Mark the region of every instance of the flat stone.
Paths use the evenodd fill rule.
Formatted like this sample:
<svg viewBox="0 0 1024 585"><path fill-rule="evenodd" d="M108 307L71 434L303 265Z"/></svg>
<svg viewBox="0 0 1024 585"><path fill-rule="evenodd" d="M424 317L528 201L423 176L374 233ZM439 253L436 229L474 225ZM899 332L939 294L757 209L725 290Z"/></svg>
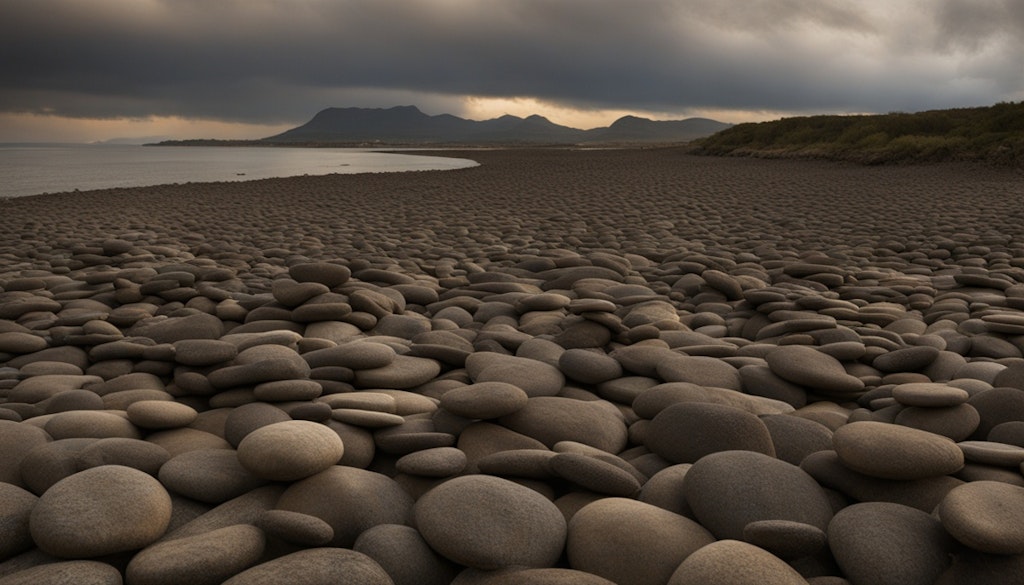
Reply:
<svg viewBox="0 0 1024 585"><path fill-rule="evenodd" d="M624 498L604 498L585 506L573 515L569 524L566 550L570 566L574 569L597 575L616 583L634 583L640 585L655 585L665 583L682 561L699 549L714 542L714 536L693 520L646 503Z"/></svg>
<svg viewBox="0 0 1024 585"><path fill-rule="evenodd" d="M228 342L215 339L183 339L173 343L175 354L174 358L177 363L193 367L205 367L229 362L237 356L238 350L236 346Z"/></svg>
<svg viewBox="0 0 1024 585"><path fill-rule="evenodd" d="M388 573L395 585L447 585L454 580L461 567L434 552L415 528L393 524L383 524L371 528L361 534L353 546L353 550L367 555L379 564Z"/></svg>
<svg viewBox="0 0 1024 585"><path fill-rule="evenodd" d="M231 449L199 449L180 454L170 459L160 468L158 478L167 489L195 500L207 503L218 504L239 496L268 482L253 474L240 464L237 452Z"/></svg>
<svg viewBox="0 0 1024 585"><path fill-rule="evenodd" d="M452 389L441 395L440 406L453 414L471 419L493 419L514 413L525 407L529 398L528 394L517 386L503 382L482 382Z"/></svg>
<svg viewBox="0 0 1024 585"><path fill-rule="evenodd" d="M301 513L320 518L332 527L335 534L330 546L351 547L359 535L369 528L381 524L405 524L410 517L413 500L395 481L385 475L357 468L335 465L320 473L294 483L286 489L277 502L276 509Z"/></svg>
<svg viewBox="0 0 1024 585"><path fill-rule="evenodd" d="M596 457L578 453L567 452L559 453L548 461L548 465L554 475L564 479L593 492L613 496L632 497L640 491L641 483L636 477L620 467Z"/></svg>
<svg viewBox="0 0 1024 585"><path fill-rule="evenodd" d="M465 452L453 447L440 447L413 452L399 458L395 465L396 471L413 475L429 477L447 477L460 474L466 467L468 461Z"/></svg>
<svg viewBox="0 0 1024 585"><path fill-rule="evenodd" d="M835 490L857 501L883 501L902 504L931 513L952 488L965 484L962 480L946 475L928 477L914 480L897 480L883 479L862 474L852 470L842 464L834 451L822 451L809 454L801 463L800 467L813 477L821 486Z"/></svg>
<svg viewBox="0 0 1024 585"><path fill-rule="evenodd" d="M180 583L199 585L218 585L227 579L258 563L264 552L266 539L260 528L247 524L239 524L197 535L154 544L137 553L128 564L126 571L126 581L139 585L168 585Z"/></svg>
<svg viewBox="0 0 1024 585"><path fill-rule="evenodd" d="M732 585L806 585L807 581L794 569L782 560L761 548L741 541L728 539L718 541L703 547L687 557L678 567L667 582L668 585L701 585L709 583L728 583Z"/></svg>
<svg viewBox="0 0 1024 585"><path fill-rule="evenodd" d="M4 585L31 585L48 584L61 585L66 584L87 585L123 585L123 579L119 570L110 564L97 561L80 560L76 561L59 561L35 566L4 576L3 581Z"/></svg>
<svg viewBox="0 0 1024 585"><path fill-rule="evenodd" d="M895 424L909 427L925 431L946 437L954 441L961 441L972 436L980 423L980 415L970 404L961 404L956 406L946 407L905 407L898 412L894 420Z"/></svg>
<svg viewBox="0 0 1024 585"><path fill-rule="evenodd" d="M967 461L988 465L1019 468L1024 461L1024 447L990 441L962 441L957 443L963 452Z"/></svg>
<svg viewBox="0 0 1024 585"><path fill-rule="evenodd" d="M805 523L786 520L767 519L751 522L743 528L743 540L761 548L784 560L800 559L814 555L823 550L827 542L827 534L819 528Z"/></svg>
<svg viewBox="0 0 1024 585"><path fill-rule="evenodd" d="M497 419L503 426L539 441L550 448L559 442L568 440L586 444L611 453L617 453L623 450L627 442L627 431L624 421L616 408L602 401L585 401L553 396L542 396L529 399L526 406L514 413Z"/></svg>
<svg viewBox="0 0 1024 585"><path fill-rule="evenodd" d="M565 377L557 367L537 360L488 352L477 352L466 358L466 370L474 382L502 382L514 385L525 391L530 397L549 396L556 396L565 384Z"/></svg>
<svg viewBox="0 0 1024 585"><path fill-rule="evenodd" d="M730 389L738 391L742 389L742 381L738 370L726 362L712 357L677 355L658 363L656 370L659 376L667 382L688 382L696 385Z"/></svg>
<svg viewBox="0 0 1024 585"><path fill-rule="evenodd" d="M964 466L964 454L951 439L938 435L903 426L871 421L861 421L847 424L836 430L833 436L834 448L841 462L854 471L878 478L898 480L912 480L954 473Z"/></svg>
<svg viewBox="0 0 1024 585"><path fill-rule="evenodd" d="M893 388L892 395L898 402L906 406L919 407L947 407L956 406L967 402L971 394L965 390L944 384L936 383L907 383L900 384Z"/></svg>
<svg viewBox="0 0 1024 585"><path fill-rule="evenodd" d="M107 438L93 441L78 452L75 458L78 469L82 470L103 465L119 465L137 469L155 477L161 468L172 456L166 449L155 443L143 440L120 438Z"/></svg>
<svg viewBox="0 0 1024 585"><path fill-rule="evenodd" d="M129 421L136 426L143 429L165 429L183 427L192 423L198 416L198 412L186 404L164 400L140 400L128 406L126 413Z"/></svg>
<svg viewBox="0 0 1024 585"><path fill-rule="evenodd" d="M929 585L934 583L949 564L953 549L951 540L938 521L931 515L915 508L887 502L864 502L849 506L839 511L828 526L828 539L833 555L843 572L852 583L869 583L881 585Z"/></svg>
<svg viewBox="0 0 1024 585"><path fill-rule="evenodd" d="M420 497L414 508L416 526L430 547L448 559L466 566L488 570L511 566L552 567L562 554L567 532L565 520L555 505L535 491L504 479L481 475L468 475L444 482Z"/></svg>
<svg viewBox="0 0 1024 585"><path fill-rule="evenodd" d="M779 346L764 356L771 371L783 379L800 385L818 393L846 395L861 392L864 388L864 384L860 379L848 374L839 361L832 357L807 346L795 345Z"/></svg>
<svg viewBox="0 0 1024 585"><path fill-rule="evenodd" d="M692 463L709 454L721 451L748 450L774 456L775 452L770 433L765 425L757 416L735 407L712 403L690 402L680 402L665 408L652 420L643 443L653 452L673 463Z"/></svg>
<svg viewBox="0 0 1024 585"><path fill-rule="evenodd" d="M355 370L354 385L360 388L398 389L402 390L414 388L432 380L441 373L441 364L435 360L401 355L397 355L392 363L384 367L371 369L359 369Z"/></svg>
<svg viewBox="0 0 1024 585"><path fill-rule="evenodd" d="M263 426L246 435L238 445L238 459L242 466L258 477L274 481L293 481L317 474L336 464L345 452L340 436L325 425L308 421L292 420Z"/></svg>
<svg viewBox="0 0 1024 585"><path fill-rule="evenodd" d="M620 378L623 373L622 365L616 360L603 352L581 349L568 349L559 356L558 367L567 378L586 384L596 384Z"/></svg>
<svg viewBox="0 0 1024 585"><path fill-rule="evenodd" d="M330 524L319 518L303 513L281 510L267 510L261 514L255 524L268 535L299 546L308 547L324 546L330 543L334 537L334 531Z"/></svg>
<svg viewBox="0 0 1024 585"><path fill-rule="evenodd" d="M78 438L101 438L116 437L138 439L142 436L140 430L126 418L110 411L73 411L54 414L45 424L43 428L53 439Z"/></svg>
<svg viewBox="0 0 1024 585"><path fill-rule="evenodd" d="M294 582L296 576L301 575L303 585L335 585L348 583L363 585L393 585L392 581L383 568L365 554L342 548L323 547L302 550L282 556L250 568L223 582L223 585L264 585Z"/></svg>
<svg viewBox="0 0 1024 585"><path fill-rule="evenodd" d="M1004 555L1019 555L1024 553L1024 488L996 481L973 481L951 490L942 501L937 510L942 526L959 542L979 552Z"/></svg>
<svg viewBox="0 0 1024 585"><path fill-rule="evenodd" d="M764 520L786 520L811 525L825 532L832 517L832 508L824 491L812 477L796 466L760 453L748 451L726 451L708 455L695 463L686 474L684 488L686 501L701 524L720 539L741 539L748 523Z"/></svg>
<svg viewBox="0 0 1024 585"><path fill-rule="evenodd" d="M324 262L309 262L295 264L289 267L288 273L291 278L298 282L316 282L332 288L345 284L351 278L351 271L346 265Z"/></svg>

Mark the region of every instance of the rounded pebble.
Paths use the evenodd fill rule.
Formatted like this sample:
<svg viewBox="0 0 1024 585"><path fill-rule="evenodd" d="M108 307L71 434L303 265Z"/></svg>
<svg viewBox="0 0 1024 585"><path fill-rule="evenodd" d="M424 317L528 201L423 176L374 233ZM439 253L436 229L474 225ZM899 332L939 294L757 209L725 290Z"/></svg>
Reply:
<svg viewBox="0 0 1024 585"><path fill-rule="evenodd" d="M263 426L246 435L238 445L238 459L242 466L258 477L274 481L293 481L314 475L336 464L343 456L344 446L340 437L327 426L309 421L293 420Z"/></svg>
<svg viewBox="0 0 1024 585"><path fill-rule="evenodd" d="M537 492L507 480L490 476L474 475L455 478L439 485L420 497L414 508L416 526L430 547L452 561L469 567L490 570L519 565L530 567L551 567L562 554L567 530L565 520L557 507Z"/></svg>

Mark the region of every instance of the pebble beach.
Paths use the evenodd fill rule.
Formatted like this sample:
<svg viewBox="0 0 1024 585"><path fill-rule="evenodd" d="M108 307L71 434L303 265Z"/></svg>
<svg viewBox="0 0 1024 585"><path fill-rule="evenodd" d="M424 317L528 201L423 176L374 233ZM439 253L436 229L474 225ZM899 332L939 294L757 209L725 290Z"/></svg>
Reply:
<svg viewBox="0 0 1024 585"><path fill-rule="evenodd" d="M321 176L88 191L0 200L0 585L47 584L672 585L897 585L1024 583L1024 174L978 164L867 166L808 160L695 157L678 148L508 149L435 152L481 163L459 170Z"/></svg>

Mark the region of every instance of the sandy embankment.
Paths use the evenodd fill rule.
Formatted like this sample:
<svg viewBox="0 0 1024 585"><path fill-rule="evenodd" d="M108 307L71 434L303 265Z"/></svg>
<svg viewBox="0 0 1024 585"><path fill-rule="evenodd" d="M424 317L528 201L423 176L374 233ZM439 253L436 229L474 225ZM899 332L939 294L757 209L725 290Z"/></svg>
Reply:
<svg viewBox="0 0 1024 585"><path fill-rule="evenodd" d="M615 151L516 150L455 153L483 164L459 171L317 177L75 193L0 201L0 577L0 583L28 583L61 573L112 583L253 583L302 574L312 582L483 583L747 583L965 583L983 573L1005 583L1024 573L1024 300L1023 181L1013 172L960 165L871 168L804 161L692 158L671 149Z"/></svg>

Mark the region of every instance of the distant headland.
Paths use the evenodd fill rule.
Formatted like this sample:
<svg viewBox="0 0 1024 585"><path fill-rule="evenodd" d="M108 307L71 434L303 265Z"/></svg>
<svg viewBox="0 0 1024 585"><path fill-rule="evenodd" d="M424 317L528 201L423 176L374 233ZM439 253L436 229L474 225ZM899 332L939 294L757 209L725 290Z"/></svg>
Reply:
<svg viewBox="0 0 1024 585"><path fill-rule="evenodd" d="M528 146L565 144L682 143L709 136L732 125L704 118L690 118L681 120L659 121L633 116L622 117L607 127L583 130L557 124L539 115L532 115L525 118L509 115L482 121L464 119L450 114L427 115L413 105L388 108L328 108L319 112L307 123L279 134L257 140L218 140L202 139L161 141L159 145L278 146L465 146L524 145Z"/></svg>

